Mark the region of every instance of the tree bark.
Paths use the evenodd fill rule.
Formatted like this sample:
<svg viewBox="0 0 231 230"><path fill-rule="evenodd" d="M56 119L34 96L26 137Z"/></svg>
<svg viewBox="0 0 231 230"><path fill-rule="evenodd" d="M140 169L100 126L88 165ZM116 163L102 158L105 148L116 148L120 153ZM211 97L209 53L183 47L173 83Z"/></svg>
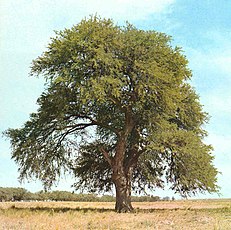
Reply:
<svg viewBox="0 0 231 230"><path fill-rule="evenodd" d="M125 156L127 141L127 139L131 132L134 126L134 122L132 118L132 114L127 107L125 115L125 124L123 132L119 133L119 138L116 147L116 151L115 155L112 160L111 158L109 164L110 164L113 172L112 176L112 180L115 186L116 192L116 199L115 210L120 213L121 212L130 212L134 209L133 208L131 204L131 183L133 167L132 167L128 164L126 164Z"/></svg>
<svg viewBox="0 0 231 230"><path fill-rule="evenodd" d="M112 178L115 185L116 193L116 199L115 210L120 213L123 212L131 212L133 209L131 202L131 175L132 171L130 168L128 172L125 172L122 166L119 171L113 173L113 178Z"/></svg>

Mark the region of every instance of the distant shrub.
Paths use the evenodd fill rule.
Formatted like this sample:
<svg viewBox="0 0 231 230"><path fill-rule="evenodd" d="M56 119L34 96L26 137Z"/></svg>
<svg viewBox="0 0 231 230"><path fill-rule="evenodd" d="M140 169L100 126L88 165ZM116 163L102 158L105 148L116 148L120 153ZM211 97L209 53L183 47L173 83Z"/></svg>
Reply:
<svg viewBox="0 0 231 230"><path fill-rule="evenodd" d="M0 187L0 201L23 201L21 200L30 201L66 201L87 202L115 202L115 197L111 195L104 195L100 197L95 194L78 194L73 192L63 191L52 191L44 192L46 191L41 191L34 193L30 192L23 188L10 188L12 187L6 188ZM152 202L159 201L161 197L157 196L131 196L132 202ZM165 199L166 201L166 198L162 198Z"/></svg>

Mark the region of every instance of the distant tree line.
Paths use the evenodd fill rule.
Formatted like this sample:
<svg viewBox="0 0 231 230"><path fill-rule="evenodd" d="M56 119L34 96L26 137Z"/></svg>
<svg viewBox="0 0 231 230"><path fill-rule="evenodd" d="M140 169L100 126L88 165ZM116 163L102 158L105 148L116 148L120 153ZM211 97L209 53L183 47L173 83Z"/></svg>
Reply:
<svg viewBox="0 0 231 230"><path fill-rule="evenodd" d="M63 191L48 191L50 192L41 191L33 193L26 190L26 189L22 188L4 187L0 187L0 200L1 202L8 201L68 201L89 202L115 202L115 197L110 195L97 196L96 194L78 194L73 192ZM132 201L135 202L154 202L162 199L158 196L132 196ZM170 198L165 196L162 200L170 200Z"/></svg>

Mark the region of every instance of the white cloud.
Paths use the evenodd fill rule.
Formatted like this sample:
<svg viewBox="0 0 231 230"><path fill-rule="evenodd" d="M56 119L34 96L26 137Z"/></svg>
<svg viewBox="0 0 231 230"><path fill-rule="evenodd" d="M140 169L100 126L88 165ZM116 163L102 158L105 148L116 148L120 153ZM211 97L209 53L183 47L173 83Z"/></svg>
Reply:
<svg viewBox="0 0 231 230"><path fill-rule="evenodd" d="M65 28L69 28L85 17L97 14L102 17L111 18L117 23L123 24L125 21L129 21L133 23L137 21L146 19L153 14L158 15L165 13L174 2L176 0L93 0L42 0L20 0L16 1L12 0L2 0L0 6L0 36L2 41L1 45L9 48L15 51L17 49L21 52L30 52L35 51L33 55L37 55L36 51L44 50L49 38L53 36L52 30L62 30Z"/></svg>
<svg viewBox="0 0 231 230"><path fill-rule="evenodd" d="M210 49L206 50L188 49L188 54L190 67L193 71L193 84L196 88L198 92L201 97L201 101L205 106L205 110L213 116L219 116L223 113L225 115L231 116L231 93L230 89L231 83L231 42L226 42L220 44L219 48Z"/></svg>
<svg viewBox="0 0 231 230"><path fill-rule="evenodd" d="M204 100L206 103L206 108L207 108L214 114L224 114L231 116L231 93L228 94L230 95L220 95L214 94L216 95L210 95L205 99Z"/></svg>
<svg viewBox="0 0 231 230"><path fill-rule="evenodd" d="M209 72L213 71L220 72L220 74L231 74L231 48L227 49L225 46L221 46L222 48L223 49L215 50L210 50L204 51L193 49L188 49L188 51L190 59L190 64L194 70L200 70L204 69L209 70Z"/></svg>
<svg viewBox="0 0 231 230"><path fill-rule="evenodd" d="M206 141L208 144L212 144L214 148L215 159L214 162L215 166L221 174L218 174L218 184L221 188L222 197L227 198L229 198L231 194L230 193L230 183L226 183L230 181L231 169L230 165L231 161L231 156L230 152L231 146L231 135L225 135L227 134L222 135L218 135L213 133L211 133L208 137Z"/></svg>
<svg viewBox="0 0 231 230"><path fill-rule="evenodd" d="M219 135L212 133L207 137L206 142L213 145L214 149L214 150L217 154L218 159L219 158L223 158L219 160L223 160L224 157L230 160L231 162L231 154L229 154L231 147L231 135ZM223 163L225 163L224 161Z"/></svg>
<svg viewBox="0 0 231 230"><path fill-rule="evenodd" d="M214 154L215 158L214 163L220 173L218 176L218 183L221 188L223 197L230 197L230 184L228 183L231 171L230 165L231 161L231 156L230 152L231 146L231 135L229 126L231 119L231 90L230 92L231 80L230 76L231 74L231 34L218 33L214 32L206 33L206 38L203 42L204 45L197 48L188 48L187 51L190 67L193 71L193 84L200 96L201 103L205 105L203 109L211 115L210 121L206 129L209 130L209 135L206 139L206 143L211 144L214 148Z"/></svg>
<svg viewBox="0 0 231 230"><path fill-rule="evenodd" d="M221 69L226 72L226 73L231 74L231 51L227 52L227 54L224 54L220 56L214 58L213 60L214 64L215 64Z"/></svg>
<svg viewBox="0 0 231 230"><path fill-rule="evenodd" d="M226 31L208 31L202 35L201 39L204 40L204 45L200 47L200 51L199 49L195 49L189 48L188 50L192 60L191 60L193 67L200 69L205 68L210 72L215 71L220 73L220 75L216 76L219 78L221 74L231 74L231 33ZM226 78L230 79L230 76Z"/></svg>
<svg viewBox="0 0 231 230"><path fill-rule="evenodd" d="M111 17L116 19L129 20L137 20L144 19L151 14L155 13L159 13L163 11L170 5L175 1L173 0L142 0L144 1L138 0L87 0L89 1L84 0L80 0L76 1L72 0L67 1L63 0L64 1L55 1L55 2L63 4L67 3L67 5L78 7L78 14L84 14L80 17L90 14L97 13L103 16L107 17Z"/></svg>
<svg viewBox="0 0 231 230"><path fill-rule="evenodd" d="M104 15L108 17L112 17L118 19L122 18L126 20L137 20L144 19L148 16L154 13L159 13L163 11L170 5L175 1L171 0L142 0L144 1L136 0L116 0L112 1L104 0L99 1L90 0L86 6L85 4L85 10L89 13L96 12L100 14ZM84 5L84 0L80 1L79 1L81 5Z"/></svg>
<svg viewBox="0 0 231 230"><path fill-rule="evenodd" d="M16 11L19 18L27 16L21 12L25 12L27 15L31 15L31 21L33 21L33 18L37 16L44 16L49 12L48 18L57 16L62 17L76 18L79 20L86 16L97 13L103 17L111 17L117 20L121 21L131 20L133 21L146 19L150 15L156 13L160 13L168 9L169 6L173 4L175 0L112 0L50 0L51 1L43 0L34 0L30 1L20 0L16 2L12 0L4 1L2 2L2 6L0 10L5 16L16 13Z"/></svg>

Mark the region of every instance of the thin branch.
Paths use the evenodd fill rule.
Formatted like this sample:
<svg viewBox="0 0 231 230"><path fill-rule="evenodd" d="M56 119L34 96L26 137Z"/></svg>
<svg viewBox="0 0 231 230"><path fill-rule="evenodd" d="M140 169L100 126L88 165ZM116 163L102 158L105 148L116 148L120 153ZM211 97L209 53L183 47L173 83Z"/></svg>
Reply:
<svg viewBox="0 0 231 230"><path fill-rule="evenodd" d="M92 125L97 125L110 130L116 134L119 135L120 130L119 132L119 130L112 127L111 126L104 123L98 121L87 115L75 114L67 116L66 115L65 120L71 119L69 118L73 117L76 117L76 119L86 119L90 120Z"/></svg>
<svg viewBox="0 0 231 230"><path fill-rule="evenodd" d="M111 167L112 167L112 160L110 156L106 150L102 147L101 146L100 150L103 154L105 158Z"/></svg>
<svg viewBox="0 0 231 230"><path fill-rule="evenodd" d="M60 145L61 146L62 141L64 140L66 136L76 131L85 129L86 128L90 126L95 125L94 123L81 123L79 124L67 127L65 128L70 128L70 129L60 135L58 139L58 144L57 142L56 147L57 149Z"/></svg>

